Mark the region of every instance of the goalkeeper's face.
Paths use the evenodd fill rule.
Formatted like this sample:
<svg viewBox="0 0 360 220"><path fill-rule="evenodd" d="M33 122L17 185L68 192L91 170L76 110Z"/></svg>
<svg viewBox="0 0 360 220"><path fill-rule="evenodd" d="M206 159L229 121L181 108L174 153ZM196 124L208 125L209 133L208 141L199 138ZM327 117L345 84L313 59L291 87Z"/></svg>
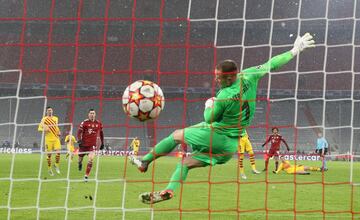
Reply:
<svg viewBox="0 0 360 220"><path fill-rule="evenodd" d="M94 111L89 111L88 116L88 118L92 121L94 121L96 117L96 112Z"/></svg>
<svg viewBox="0 0 360 220"><path fill-rule="evenodd" d="M216 69L215 72L215 79L219 86L222 88L228 87L232 85L236 80L236 72L234 75L234 72L225 72L225 73L220 70Z"/></svg>

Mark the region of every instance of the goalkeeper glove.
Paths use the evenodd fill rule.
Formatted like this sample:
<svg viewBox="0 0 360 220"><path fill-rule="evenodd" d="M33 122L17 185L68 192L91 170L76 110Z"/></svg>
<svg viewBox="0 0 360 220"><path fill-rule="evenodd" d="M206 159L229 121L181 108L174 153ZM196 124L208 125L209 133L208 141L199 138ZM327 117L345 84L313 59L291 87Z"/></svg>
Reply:
<svg viewBox="0 0 360 220"><path fill-rule="evenodd" d="M212 97L208 99L205 103L205 109L208 108L213 108L214 104L215 97Z"/></svg>
<svg viewBox="0 0 360 220"><path fill-rule="evenodd" d="M78 140L77 142L80 147L82 144L82 140Z"/></svg>
<svg viewBox="0 0 360 220"><path fill-rule="evenodd" d="M101 144L100 149L101 150L105 149L104 148L104 144Z"/></svg>
<svg viewBox="0 0 360 220"><path fill-rule="evenodd" d="M294 47L291 50L292 55L295 56L297 55L305 49L307 48L311 48L315 47L315 41L313 40L313 36L308 33L307 33L302 36L303 37L298 36L295 41L294 43Z"/></svg>

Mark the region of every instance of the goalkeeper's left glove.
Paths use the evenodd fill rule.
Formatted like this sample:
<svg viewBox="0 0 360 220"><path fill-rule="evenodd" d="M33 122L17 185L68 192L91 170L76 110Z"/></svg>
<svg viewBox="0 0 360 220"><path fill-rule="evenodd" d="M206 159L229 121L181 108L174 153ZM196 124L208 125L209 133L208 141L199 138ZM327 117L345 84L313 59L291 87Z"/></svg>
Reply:
<svg viewBox="0 0 360 220"><path fill-rule="evenodd" d="M313 40L313 36L308 33L307 33L302 36L303 37L298 36L295 41L294 43L294 47L291 50L292 55L295 56L297 55L305 49L307 48L311 48L315 47L315 41Z"/></svg>
<svg viewBox="0 0 360 220"><path fill-rule="evenodd" d="M100 149L101 150L105 149L104 148L104 144L101 144Z"/></svg>
<svg viewBox="0 0 360 220"><path fill-rule="evenodd" d="M214 104L215 97L212 97L208 99L205 103L205 109L208 108L213 108Z"/></svg>

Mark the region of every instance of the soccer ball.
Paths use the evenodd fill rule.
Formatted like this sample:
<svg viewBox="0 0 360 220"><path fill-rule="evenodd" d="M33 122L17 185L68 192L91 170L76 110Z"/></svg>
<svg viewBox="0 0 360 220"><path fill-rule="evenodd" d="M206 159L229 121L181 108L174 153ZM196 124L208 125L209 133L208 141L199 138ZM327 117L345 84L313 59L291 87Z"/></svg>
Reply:
<svg viewBox="0 0 360 220"><path fill-rule="evenodd" d="M146 80L138 80L133 83L126 88L123 94L122 99L124 112L129 116L137 119L140 121L145 121L157 118L164 107L165 101L163 93L161 89L158 85L153 82Z"/></svg>

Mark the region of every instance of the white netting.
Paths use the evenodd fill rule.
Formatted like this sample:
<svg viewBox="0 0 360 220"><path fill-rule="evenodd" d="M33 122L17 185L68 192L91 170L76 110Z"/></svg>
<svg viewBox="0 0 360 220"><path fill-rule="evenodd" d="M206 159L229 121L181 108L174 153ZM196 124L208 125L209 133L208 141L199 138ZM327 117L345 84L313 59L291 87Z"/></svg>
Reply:
<svg viewBox="0 0 360 220"><path fill-rule="evenodd" d="M334 1L324 1L317 5L312 5L311 1L215 1L215 17L191 18L189 9L188 16L192 22L208 22L215 21L214 45L220 55L220 59L232 59L240 63L242 69L257 65L282 52L291 49L297 36L310 32L314 37L317 48L303 53L286 66L275 72L270 73L265 83L260 83L258 95L267 99L259 99L257 111L253 125L255 129L249 129L250 136L255 144L259 147L272 127L276 126L289 143L296 158L306 158L314 152L317 133L322 132L330 144L331 155L326 156L328 161L345 160L350 162L348 166L349 186L357 186L359 181L352 178L358 175L354 167L354 161L359 161L360 156L359 127L357 112L359 101L358 87L359 77L357 65L357 36L359 20L357 17L359 1L345 1L348 10L337 13ZM238 13L239 17L224 18L219 16L220 4L239 9L243 13ZM289 14L274 14L282 5L289 6ZM257 62L249 61L249 56L257 57L259 54L261 58ZM229 13L224 16L235 14L233 9L220 9ZM228 41L225 35L229 35L240 40ZM323 179L323 189L325 193L325 186L329 180ZM270 5L271 10L267 11L263 5ZM313 11L309 16L305 10ZM237 55L232 51L240 52L241 56ZM253 39L263 39L260 43ZM256 14L261 11L265 10L264 14ZM317 8L309 9L310 5ZM220 53L223 50L227 52Z"/></svg>
<svg viewBox="0 0 360 220"><path fill-rule="evenodd" d="M133 137L139 136L143 144L142 153L169 133L169 129L180 128L202 120L203 101L216 91L212 83L214 62L224 59L232 59L238 62L241 69L261 64L273 56L290 49L297 36L309 32L314 35L317 48L306 51L281 69L268 75L260 82L258 107L253 125L249 130L256 152L263 152L261 145L272 126L277 126L297 155L307 155L314 150L317 131L322 131L330 144L331 154L329 160L349 160L349 176L340 180L355 188L354 201L360 183L352 180L360 175L354 168L354 162L359 160L360 150L360 101L359 84L360 4L358 0L330 1L292 0L190 0L179 3L164 1L146 3L142 1L120 2L113 1L93 2L79 1L75 11L57 1L52 1L47 9L35 7L30 1L21 5L25 10L14 15L1 14L1 21L20 22L12 28L6 42L0 39L0 46L5 57L0 66L20 66L23 70L0 70L2 91L0 98L1 120L1 156L10 155L9 166L0 169L6 170L0 178L1 183L9 183L5 202L0 203L0 215L8 219L16 218L15 210L35 210L31 218L41 219L44 211L65 211L61 219L77 219L72 214L77 211L88 211L94 220L104 211L121 211L121 219L133 219L133 214L142 213L149 219L162 218L155 213L177 213L182 218L184 202L177 207L163 212L137 205L136 197L141 190L133 185L147 181L155 190L157 176L154 172L149 179L129 175L127 164L122 161L114 169L118 175L109 177L102 161L127 156L127 148ZM91 107L96 108L105 126L105 150L100 157L96 157L89 183L94 183L93 188L87 189L93 197L93 202L74 204L77 186L83 183L83 171L77 175L76 161L65 160L66 147L63 143L61 154L62 175L48 179L43 135L36 130L47 105L55 106L55 115L59 114L62 120L59 125L62 131L76 132L76 127L86 116L86 111ZM143 126L129 121L123 113L119 103L121 92L132 81L144 78L159 82L168 99L164 112L156 123ZM63 202L44 204L43 198L48 183L61 183L65 194ZM110 184L121 198L107 198L108 200L119 199L120 203L110 206L103 205L101 191L104 184ZM24 195L35 201L22 204L18 196L23 183L35 183L37 192L31 195ZM34 161L21 165L23 156L30 152L40 156ZM210 203L196 215L206 214L206 218L212 219ZM25 175L18 171L27 166L34 166L35 172ZM236 207L237 211L230 212L229 217L238 218L242 210ZM20 48L19 65L14 57L19 55L7 47ZM273 214L261 206L262 213L268 217ZM323 206L318 216L327 217ZM326 180L324 175L321 183L324 191ZM261 167L262 161L257 159L257 166ZM337 184L337 180L329 180L330 184ZM287 212L284 216L297 216ZM1 210L6 210L7 215L2 215ZM35 51L40 47L46 51ZM189 209L188 213L198 213Z"/></svg>
<svg viewBox="0 0 360 220"><path fill-rule="evenodd" d="M98 179L99 167L99 156L95 160L96 167L93 168L94 176L89 182L95 182L93 197L94 203L90 206L71 207L69 204L70 197L71 183L79 183L83 184L84 180L81 178L74 178L70 176L72 163L71 159L65 160L64 156L68 151L66 144L61 139L62 145L60 152L61 154L61 163L66 163L65 170L61 170L62 174L55 178L47 178L46 156L47 154L44 149L44 134L37 131L41 117L36 118L39 122L35 123L29 123L27 119L32 116L28 114L37 112L42 116L46 109L48 103L46 97L42 96L19 97L19 92L21 88L22 70L2 70L0 73L0 78L4 79L3 82L13 86L15 81L17 86L10 88L8 96L4 96L0 97L0 101L6 101L2 104L3 109L9 111L8 122L1 121L0 126L5 127L2 131L2 141L1 153L7 155L11 155L9 173L9 177L0 177L0 181L9 181L9 190L7 196L7 205L0 207L8 210L7 219L12 219L12 212L18 210L36 210L36 215L30 218L41 219L40 211L53 210L65 210L64 219L69 219L69 211L76 210L86 210L93 207L93 218L96 219L96 214L97 210L123 210L123 220L126 216L125 211L134 212L152 210L141 208L129 209L125 208L126 180L122 178L110 179ZM122 205L117 207L97 207L96 200L99 183L121 183L123 187ZM36 201L33 206L12 207L13 193L14 189L13 184L18 182L38 182L38 186L36 195L33 199ZM42 187L43 183L50 183L53 182L66 182L65 191L65 197L63 205L48 207L43 207L40 203L42 193L45 193ZM125 157L128 153L126 146L135 137L105 137L105 149L96 153L104 157ZM16 157L23 154L39 155L38 164L37 175L26 177L22 177L14 176L16 163ZM72 123L59 123L58 125L64 136L68 134L76 136ZM33 108L30 110L20 111L19 108ZM52 165L54 162L55 152L52 152ZM31 165L36 169L33 162ZM17 162L21 163L20 159ZM34 143L33 145L28 143Z"/></svg>

